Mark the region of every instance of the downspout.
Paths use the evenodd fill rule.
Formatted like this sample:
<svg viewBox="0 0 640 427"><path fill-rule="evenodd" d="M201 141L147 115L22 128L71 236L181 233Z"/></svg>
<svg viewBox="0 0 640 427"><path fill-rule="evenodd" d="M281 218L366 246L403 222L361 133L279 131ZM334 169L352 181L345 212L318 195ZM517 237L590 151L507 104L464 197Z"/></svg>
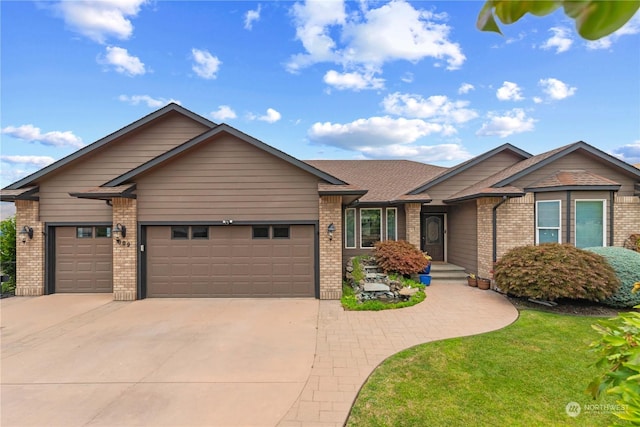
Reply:
<svg viewBox="0 0 640 427"><path fill-rule="evenodd" d="M566 243L569 244L571 243L571 217L572 213L571 194L571 190L567 190L566 211Z"/></svg>
<svg viewBox="0 0 640 427"><path fill-rule="evenodd" d="M614 215L615 211L614 206L615 196L614 191L611 191L610 193L609 220L609 224L610 228L609 233L609 246L614 246Z"/></svg>
<svg viewBox="0 0 640 427"><path fill-rule="evenodd" d="M507 196L503 196L503 199L493 207L492 212L493 242L492 240L493 250L493 263L497 262L497 209L508 200Z"/></svg>

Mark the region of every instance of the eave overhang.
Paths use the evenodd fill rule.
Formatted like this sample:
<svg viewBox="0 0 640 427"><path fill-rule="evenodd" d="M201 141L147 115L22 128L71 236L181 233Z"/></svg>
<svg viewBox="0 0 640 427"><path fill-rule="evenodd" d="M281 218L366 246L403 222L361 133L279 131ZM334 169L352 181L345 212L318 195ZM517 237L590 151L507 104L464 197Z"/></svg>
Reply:
<svg viewBox="0 0 640 427"><path fill-rule="evenodd" d="M0 201L5 202L14 202L17 200L30 200L35 201L39 200L39 196L35 195L39 190L39 186L33 186L17 189L11 189L5 188L0 191Z"/></svg>
<svg viewBox="0 0 640 427"><path fill-rule="evenodd" d="M114 187L98 187L79 192L69 193L70 196L83 199L105 200L110 200L114 198L129 198L134 199L138 196L132 192L136 189L136 184L127 184Z"/></svg>

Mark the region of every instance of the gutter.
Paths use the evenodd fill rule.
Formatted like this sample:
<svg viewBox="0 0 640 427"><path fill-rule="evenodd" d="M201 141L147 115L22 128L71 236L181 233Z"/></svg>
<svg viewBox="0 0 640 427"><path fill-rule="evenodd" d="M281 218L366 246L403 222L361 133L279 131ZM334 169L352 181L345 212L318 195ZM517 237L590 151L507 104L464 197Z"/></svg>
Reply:
<svg viewBox="0 0 640 427"><path fill-rule="evenodd" d="M493 263L497 262L497 209L503 204L508 201L508 196L503 196L502 200L498 203L492 208L492 217L493 237L492 242L493 248Z"/></svg>

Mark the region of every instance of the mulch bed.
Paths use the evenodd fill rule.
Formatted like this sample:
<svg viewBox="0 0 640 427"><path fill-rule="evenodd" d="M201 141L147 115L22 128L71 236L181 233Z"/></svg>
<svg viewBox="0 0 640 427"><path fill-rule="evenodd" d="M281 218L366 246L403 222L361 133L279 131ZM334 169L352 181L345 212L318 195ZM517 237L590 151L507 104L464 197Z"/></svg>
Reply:
<svg viewBox="0 0 640 427"><path fill-rule="evenodd" d="M526 298L508 296L509 301L518 309L533 309L560 314L601 317L615 317L619 312L640 311L637 309L623 309L615 308L594 302L582 300L577 300L561 299L556 301L558 305L551 307L530 301Z"/></svg>

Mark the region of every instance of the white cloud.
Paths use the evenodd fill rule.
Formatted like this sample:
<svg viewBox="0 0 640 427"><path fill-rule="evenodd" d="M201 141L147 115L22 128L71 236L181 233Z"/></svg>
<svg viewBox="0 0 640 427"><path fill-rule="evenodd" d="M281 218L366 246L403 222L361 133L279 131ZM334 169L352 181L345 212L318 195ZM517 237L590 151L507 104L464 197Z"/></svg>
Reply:
<svg viewBox="0 0 640 427"><path fill-rule="evenodd" d="M367 147L381 147L393 144L408 144L414 142L418 139L433 134L448 136L456 133L455 129L450 125L435 123L430 123L420 119L393 118L388 116L383 116L356 120L350 123L341 124L328 122L322 123L314 123L308 132L310 139L316 142L347 149L360 151Z"/></svg>
<svg viewBox="0 0 640 427"><path fill-rule="evenodd" d="M474 85L473 85L469 83L463 83L459 88L458 90L458 94L466 94L475 89Z"/></svg>
<svg viewBox="0 0 640 427"><path fill-rule="evenodd" d="M272 108L268 108L265 115L258 116L252 115L254 114L249 114L249 119L252 120L256 119L262 121L264 121L270 123L274 123L280 120L281 119L281 115L279 112Z"/></svg>
<svg viewBox="0 0 640 427"><path fill-rule="evenodd" d="M15 164L33 166L40 168L47 166L55 161L55 159L49 156L18 155L0 155L0 161L10 164Z"/></svg>
<svg viewBox="0 0 640 427"><path fill-rule="evenodd" d="M569 86L565 83L557 79L553 78L548 78L546 79L541 79L538 84L542 89L545 94L552 100L561 100L574 95L578 88Z"/></svg>
<svg viewBox="0 0 640 427"><path fill-rule="evenodd" d="M245 15L244 28L248 30L251 30L254 22L260 21L261 5L259 4L257 9L255 10L251 10L247 11Z"/></svg>
<svg viewBox="0 0 640 427"><path fill-rule="evenodd" d="M14 203L2 202L0 202L0 220L4 220L10 217L15 215L16 211Z"/></svg>
<svg viewBox="0 0 640 427"><path fill-rule="evenodd" d="M216 120L222 122L228 119L235 119L237 116L234 110L230 106L226 105L220 105L216 111L212 111L210 114L211 117Z"/></svg>
<svg viewBox="0 0 640 427"><path fill-rule="evenodd" d="M502 86L497 90L496 95L497 98L502 101L516 101L523 100L522 92L520 87L515 83L507 81L504 81Z"/></svg>
<svg viewBox="0 0 640 427"><path fill-rule="evenodd" d="M146 104L149 108L159 108L164 106L170 103L175 103L181 105L180 101L172 99L158 98L154 98L148 95L135 95L129 96L125 95L121 95L117 98L122 102L126 102L132 105L138 105L142 103Z"/></svg>
<svg viewBox="0 0 640 427"><path fill-rule="evenodd" d="M409 72L407 72L401 77L401 81L405 82L406 83L412 83L414 79L414 77L413 73Z"/></svg>
<svg viewBox="0 0 640 427"><path fill-rule="evenodd" d="M99 43L104 43L108 37L115 37L122 40L128 39L132 35L133 26L129 18L136 17L141 7L148 0L76 0L74 1L61 1L54 5L54 10L61 14L66 24L70 29L87 37Z"/></svg>
<svg viewBox="0 0 640 427"><path fill-rule="evenodd" d="M291 72L295 72L314 63L331 62L343 65L349 70L361 68L370 71L379 71L384 63L399 60L416 62L428 57L435 58L437 66L446 63L447 69L459 69L466 59L458 43L454 43L449 40L450 26L441 22L446 19L446 15L417 9L403 0L394 0L378 8L367 9L367 2L359 2L360 10L346 13L344 1L308 1L304 4L296 3L293 8L297 39L302 42L305 53L294 55L286 67Z"/></svg>
<svg viewBox="0 0 640 427"><path fill-rule="evenodd" d="M79 148L84 146L80 137L76 136L70 131L51 131L43 134L40 129L31 124L27 124L16 127L10 126L3 128L1 132L15 138L30 142L38 142L44 145L58 147L66 147Z"/></svg>
<svg viewBox="0 0 640 427"><path fill-rule="evenodd" d="M611 47L613 43L617 42L620 37L627 35L634 35L640 33L640 14L636 13L632 19L627 22L624 26L612 34L606 37L593 41L589 41L585 44L589 50L607 49Z"/></svg>
<svg viewBox="0 0 640 427"><path fill-rule="evenodd" d="M630 144L619 147L613 150L613 154L625 161L632 164L636 164L640 163L640 140L636 140L636 141Z"/></svg>
<svg viewBox="0 0 640 427"><path fill-rule="evenodd" d="M499 115L493 112L488 114L489 121L483 124L481 128L476 133L477 136L498 136L502 138L515 134L531 131L534 129L534 124L536 120L527 116L524 110L516 108L509 111L503 115Z"/></svg>
<svg viewBox="0 0 640 427"><path fill-rule="evenodd" d="M382 102L385 112L396 115L403 116L407 116L412 118L429 119L434 122L451 123L463 123L478 117L478 113L473 110L466 108L470 103L467 101L451 101L448 97L441 95L431 96L425 99L419 95L413 94L403 94L396 92L385 97Z"/></svg>
<svg viewBox="0 0 640 427"><path fill-rule="evenodd" d="M206 50L202 50L194 48L192 50L192 57L195 62L192 67L192 70L199 76L206 79L214 79L217 77L216 73L217 73L222 62L216 57Z"/></svg>
<svg viewBox="0 0 640 427"><path fill-rule="evenodd" d="M551 49L555 49L557 53L561 53L569 50L573 42L569 29L562 27L552 27L549 31L553 33L553 36L544 42L541 46L541 48L546 50Z"/></svg>
<svg viewBox="0 0 640 427"><path fill-rule="evenodd" d="M146 73L145 66L137 57L130 55L126 49L114 46L106 46L106 54L98 59L98 62L107 65L113 66L118 73L125 74L131 76L142 75Z"/></svg>
<svg viewBox="0 0 640 427"><path fill-rule="evenodd" d="M432 163L442 161L463 161L472 157L460 144L416 145L391 144L383 147L362 147L358 150L367 158L380 159L405 159L409 158L416 161L421 161L427 163Z"/></svg>
<svg viewBox="0 0 640 427"><path fill-rule="evenodd" d="M384 79L374 77L372 73L366 73L352 72L340 73L334 70L329 70L324 77L324 82L329 85L334 87L339 90L351 89L352 90L357 91L369 89L382 89L384 86Z"/></svg>
<svg viewBox="0 0 640 427"><path fill-rule="evenodd" d="M532 99L534 103L539 104L543 102L543 99L539 97L535 96Z"/></svg>

